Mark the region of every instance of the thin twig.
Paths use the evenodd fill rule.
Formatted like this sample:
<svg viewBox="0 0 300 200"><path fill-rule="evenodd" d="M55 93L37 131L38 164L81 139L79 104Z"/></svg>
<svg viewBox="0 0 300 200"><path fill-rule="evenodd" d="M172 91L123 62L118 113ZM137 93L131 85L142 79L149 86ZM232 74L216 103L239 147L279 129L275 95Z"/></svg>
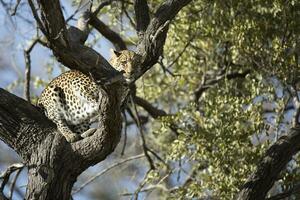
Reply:
<svg viewBox="0 0 300 200"><path fill-rule="evenodd" d="M169 64L168 65L167 69L168 68L169 68L173 66L179 59L183 54L192 42L194 39L196 35L195 33L188 41L185 45L184 47L173 61Z"/></svg>
<svg viewBox="0 0 300 200"><path fill-rule="evenodd" d="M147 178L149 174L152 170L151 167L146 173L142 181L142 183L141 181L138 187L135 191L134 194L133 199L136 200L138 199L138 196L143 187L145 186Z"/></svg>
<svg viewBox="0 0 300 200"><path fill-rule="evenodd" d="M114 0L108 0L106 1L105 1L100 4L99 5L95 10L96 11L93 11L92 15L97 16L99 14L100 10L106 6L110 5L113 1Z"/></svg>
<svg viewBox="0 0 300 200"><path fill-rule="evenodd" d="M4 8L6 12L9 17L10 22L14 25L12 26L15 26L14 21L13 23L12 16L14 15L20 18L27 23L31 25L33 24L33 21L29 20L28 17L23 17L25 16L21 15L15 11L14 10L18 8L16 8L16 7L12 9L11 9L10 5L9 5L5 2L2 0L0 0L0 2ZM17 2L16 6L19 6ZM11 10L13 10L13 12L11 14Z"/></svg>
<svg viewBox="0 0 300 200"><path fill-rule="evenodd" d="M181 173L182 169L181 171L182 165L182 159L180 159L178 164L179 166L179 168L176 180L178 181L176 182L179 182L181 177Z"/></svg>
<svg viewBox="0 0 300 200"><path fill-rule="evenodd" d="M11 16L14 16L16 13L19 5L21 1L22 0L17 0L16 5L15 5L11 14Z"/></svg>
<svg viewBox="0 0 300 200"><path fill-rule="evenodd" d="M143 130L141 126L141 122L137 111L136 105L132 96L133 95L130 95L132 104L134 109L135 113L136 116L132 116L136 123L139 129L139 132L141 137L143 150L144 150L144 153L147 159L150 166L150 169L155 169L155 167L154 163L152 159L148 153L149 149L146 144L146 141Z"/></svg>
<svg viewBox="0 0 300 200"><path fill-rule="evenodd" d="M47 32L40 18L39 17L33 2L31 1L33 0L28 0L29 5L32 11L34 17L37 23L39 28L43 33L46 37L47 36Z"/></svg>
<svg viewBox="0 0 300 200"><path fill-rule="evenodd" d="M17 171L12 181L12 184L11 185L9 199L12 200L13 198L13 190L14 192L16 182L23 168L19 168L21 169L17 169Z"/></svg>
<svg viewBox="0 0 300 200"><path fill-rule="evenodd" d="M13 26L15 27L14 21L13 21L11 16L9 12L10 8L8 4L7 6L7 2L6 4L3 0L0 0L0 2L4 8L6 13L9 18L8 18Z"/></svg>
<svg viewBox="0 0 300 200"><path fill-rule="evenodd" d="M147 188L143 189L139 186L139 190L137 193L137 190L133 193L123 193L118 195L121 196L132 196L136 197L138 194L138 193L152 191L156 189L160 189L165 191L168 192L172 191L173 189L174 188L170 189L167 189L163 184L162 186L162 182L172 174L172 171L169 171L167 174L160 178L160 180L156 183L158 184L148 186ZM144 184L143 185L144 187L145 183L142 182L140 185ZM147 175L149 174L149 170L146 174ZM144 181L146 177L147 179L147 176L145 176Z"/></svg>
<svg viewBox="0 0 300 200"><path fill-rule="evenodd" d="M74 16L89 4L90 4L90 1L88 1L83 5L81 5L83 1L84 0L81 0L77 8L73 13L73 14L69 16L66 20L66 24L67 23L74 18Z"/></svg>
<svg viewBox="0 0 300 200"><path fill-rule="evenodd" d="M2 173L1 172L0 179L3 179L0 189L0 191L3 191L5 186L8 181L11 174L17 170L24 168L26 166L22 163L15 163L11 165Z"/></svg>
<svg viewBox="0 0 300 200"><path fill-rule="evenodd" d="M134 96L135 103L139 106L141 107L146 111L147 111L152 118L157 119L160 117L170 116L172 115L167 113L163 110L159 109L155 107L150 103L146 100L140 97L136 96ZM178 130L178 126L176 124L172 123L170 123L169 126L170 130L172 130L178 137L179 133Z"/></svg>
<svg viewBox="0 0 300 200"><path fill-rule="evenodd" d="M144 154L139 154L141 155L132 156L113 164L100 172L96 174L85 182L78 188L72 192L72 196L73 195L79 192L80 191L86 186L92 182L96 179L104 174L110 170L120 165L132 160L139 159L144 157Z"/></svg>
<svg viewBox="0 0 300 200"><path fill-rule="evenodd" d="M146 147L147 151L148 151L161 162L168 168L169 168L168 164L154 151L147 146Z"/></svg>
<svg viewBox="0 0 300 200"><path fill-rule="evenodd" d="M134 21L131 17L129 13L128 13L126 9L125 8L124 12L129 21L129 24L130 22L131 26L136 27L136 25Z"/></svg>
<svg viewBox="0 0 300 200"><path fill-rule="evenodd" d="M38 38L37 38L35 39L34 39L30 46L26 49L24 50L25 64L25 73L24 90L24 97L29 103L31 102L30 95L30 89L31 71L31 52L37 43L43 42Z"/></svg>
<svg viewBox="0 0 300 200"><path fill-rule="evenodd" d="M165 66L163 62L163 56L161 56L159 60L158 61L158 62L162 68L164 73L166 73L166 72L172 76L172 77L181 76L179 75L175 75L172 71L168 69L169 68Z"/></svg>
<svg viewBox="0 0 300 200"><path fill-rule="evenodd" d="M125 122L124 125L124 143L122 148L121 155L122 157L124 155L127 142L127 118L126 113L127 112L123 111L124 121Z"/></svg>
<svg viewBox="0 0 300 200"><path fill-rule="evenodd" d="M229 79L229 80L237 78L245 78L251 71L248 69L241 73L239 72L234 72L226 74L226 70L221 73L223 74L218 75L215 77L209 79L205 74L204 78L200 85L196 90L194 93L195 95L195 101L197 104L199 100L204 92L208 89L214 86L224 79Z"/></svg>

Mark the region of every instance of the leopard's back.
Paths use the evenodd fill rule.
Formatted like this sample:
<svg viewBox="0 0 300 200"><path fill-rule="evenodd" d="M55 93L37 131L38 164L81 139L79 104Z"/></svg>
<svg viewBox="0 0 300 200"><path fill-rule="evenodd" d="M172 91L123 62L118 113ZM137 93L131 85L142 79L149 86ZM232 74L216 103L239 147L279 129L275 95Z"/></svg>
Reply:
<svg viewBox="0 0 300 200"><path fill-rule="evenodd" d="M76 125L81 123L96 115L98 109L97 104L99 92L96 83L88 76L79 71L75 70L71 70L64 73L52 80L44 90L41 95L38 101L38 106L45 108L48 118L56 122L55 118L60 117L65 119L69 125Z"/></svg>

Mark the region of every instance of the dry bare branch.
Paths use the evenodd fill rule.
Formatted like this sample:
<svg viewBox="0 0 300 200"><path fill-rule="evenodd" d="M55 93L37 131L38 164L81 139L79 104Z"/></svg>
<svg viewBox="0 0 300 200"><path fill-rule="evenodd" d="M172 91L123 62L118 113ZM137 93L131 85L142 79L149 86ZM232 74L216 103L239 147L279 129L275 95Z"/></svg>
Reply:
<svg viewBox="0 0 300 200"><path fill-rule="evenodd" d="M1 198L1 193L3 196L3 198L6 198L3 193L5 186L7 183L12 173L15 173L13 172L17 171L17 173L11 187L11 191L9 199L13 198L12 197L14 185L18 176L19 172L26 166L22 163L15 163L11 165L4 171L4 172L0 174L0 180L3 179L2 182L0 189L0 200Z"/></svg>
<svg viewBox="0 0 300 200"><path fill-rule="evenodd" d="M111 165L100 172L96 174L90 178L86 181L80 186L75 190L71 193L74 194L75 194L79 192L80 191L89 184L94 181L101 176L112 169L125 163L133 160L139 159L144 157L144 154L139 154L141 155L132 156L117 162Z"/></svg>
<svg viewBox="0 0 300 200"><path fill-rule="evenodd" d="M234 72L226 74L226 71L222 72L222 74L216 77L215 77L208 79L204 76L204 78L202 82L199 86L195 91L194 93L195 95L195 101L197 104L199 100L205 91L210 88L217 84L221 81L225 79L231 80L232 79L241 78L245 78L250 72L250 70L245 70L245 71L241 73L239 72Z"/></svg>
<svg viewBox="0 0 300 200"><path fill-rule="evenodd" d="M25 73L24 90L24 98L30 103L31 103L30 94L30 90L31 72L31 55L30 57L31 52L37 43L43 43L41 39L39 38L35 38L37 39L34 39L27 49L24 50L25 64Z"/></svg>

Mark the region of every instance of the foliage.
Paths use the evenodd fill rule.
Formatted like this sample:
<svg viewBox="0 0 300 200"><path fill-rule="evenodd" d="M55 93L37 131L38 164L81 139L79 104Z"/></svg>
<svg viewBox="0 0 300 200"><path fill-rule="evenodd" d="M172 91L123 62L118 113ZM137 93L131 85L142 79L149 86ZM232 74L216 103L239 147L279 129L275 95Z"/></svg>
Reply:
<svg viewBox="0 0 300 200"><path fill-rule="evenodd" d="M299 73L298 63L297 40L300 31L298 21L300 4L296 1L264 1L260 0L242 1L238 0L228 1L204 1L196 1L183 10L171 25L164 51L164 59L140 83L139 95L154 103L159 107L174 114L156 121L151 125L152 135L148 136L154 148L158 151L171 163L187 163L189 171L185 181L177 182L182 187L172 191L171 195L165 194L172 199L198 198L208 196L212 196L218 199L233 199L246 179L253 171L261 156L269 144L269 141L254 145L251 141L255 134L259 136L264 132L265 124L263 118L262 104L255 103L257 97L267 97L267 101L278 101L277 113L279 117L279 110L284 110L283 97L275 98L276 92L272 85L264 80L274 77L285 85L294 84ZM223 69L228 74L235 72L242 72L250 68L252 73L245 78L230 80L224 78L204 93L199 101L194 102L194 91L203 83L203 79L216 78ZM174 133L168 129L171 123L178 125L179 136L174 138ZM294 180L298 173L289 174L283 180ZM178 165L174 165L173 171L183 170ZM278 118L276 127L282 122Z"/></svg>

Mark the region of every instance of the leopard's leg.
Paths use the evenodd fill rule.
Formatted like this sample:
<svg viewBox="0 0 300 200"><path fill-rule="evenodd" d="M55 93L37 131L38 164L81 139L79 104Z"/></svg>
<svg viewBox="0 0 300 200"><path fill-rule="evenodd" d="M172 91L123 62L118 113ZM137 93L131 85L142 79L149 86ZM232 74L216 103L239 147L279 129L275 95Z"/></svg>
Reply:
<svg viewBox="0 0 300 200"><path fill-rule="evenodd" d="M65 121L66 120L60 119L59 119L55 121L56 124L58 129L66 139L69 142L74 142L79 140L82 139L80 135L73 132L69 127Z"/></svg>
<svg viewBox="0 0 300 200"><path fill-rule="evenodd" d="M90 125L88 122L86 122L76 125L72 126L72 130L76 133L80 135L81 134L89 129Z"/></svg>
<svg viewBox="0 0 300 200"><path fill-rule="evenodd" d="M67 112L66 109L64 97L64 94L61 88L57 87L53 88L53 95L52 99L56 103L52 104L56 106L51 106L48 110L46 107L48 114L48 118L52 120L57 126L57 128L62 134L66 139L69 142L73 142L77 141L81 139L81 136L73 132L68 125L64 117L66 117L62 114Z"/></svg>
<svg viewBox="0 0 300 200"><path fill-rule="evenodd" d="M73 130L83 138L90 136L98 129L94 128L90 128L90 124L88 121L83 123L82 124L73 126Z"/></svg>
<svg viewBox="0 0 300 200"><path fill-rule="evenodd" d="M89 129L85 131L85 132L81 134L81 137L85 138L90 136L94 134L95 133L97 129L95 128L89 128Z"/></svg>

